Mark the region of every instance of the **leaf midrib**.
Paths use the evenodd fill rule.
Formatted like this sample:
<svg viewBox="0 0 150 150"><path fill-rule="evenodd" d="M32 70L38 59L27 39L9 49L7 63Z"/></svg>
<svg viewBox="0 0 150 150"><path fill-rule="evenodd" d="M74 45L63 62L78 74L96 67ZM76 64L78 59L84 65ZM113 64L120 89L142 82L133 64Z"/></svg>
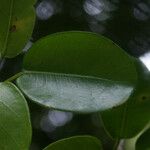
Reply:
<svg viewBox="0 0 150 150"><path fill-rule="evenodd" d="M9 17L7 29L6 33L6 37L4 41L5 41L4 44L2 52L1 57L4 57L6 53L7 49L8 42L9 34L10 27L12 19L12 15L14 4L14 0L11 0L10 8Z"/></svg>

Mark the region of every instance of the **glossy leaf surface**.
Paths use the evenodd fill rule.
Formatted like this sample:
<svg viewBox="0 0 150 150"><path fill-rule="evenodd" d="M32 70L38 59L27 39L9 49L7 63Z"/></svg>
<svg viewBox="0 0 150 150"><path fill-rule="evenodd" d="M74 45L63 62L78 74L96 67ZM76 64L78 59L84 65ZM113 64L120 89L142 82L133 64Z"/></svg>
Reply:
<svg viewBox="0 0 150 150"><path fill-rule="evenodd" d="M133 88L130 84L115 81L105 80L98 78L83 76L72 75L64 74L60 74L36 72L28 72L21 76L17 79L17 83L19 87L25 94L28 98L40 104L51 108L70 111L84 113L88 113L92 112L105 110L109 108L111 108L117 105L121 104L126 101L131 94L133 89Z"/></svg>
<svg viewBox="0 0 150 150"><path fill-rule="evenodd" d="M29 116L29 112L27 104L24 97L23 96L17 88L11 83L0 83L0 149L3 150L27 150L29 147L31 139L31 128Z"/></svg>
<svg viewBox="0 0 150 150"><path fill-rule="evenodd" d="M13 57L19 54L22 50L28 41L32 33L33 28L35 20L35 15L33 5L35 4L35 0L0 0L0 21L1 19L0 28L0 56L3 57Z"/></svg>
<svg viewBox="0 0 150 150"><path fill-rule="evenodd" d="M51 144L43 150L102 150L102 147L100 142L97 138L90 136L76 136L74 137L73 137L61 140Z"/></svg>
<svg viewBox="0 0 150 150"><path fill-rule="evenodd" d="M135 82L137 78L136 70L131 57L127 55L124 51L108 39L101 36L93 33L83 32L63 32L48 36L40 40L34 44L27 54L24 61L24 69L34 71L39 71L70 74L75 74L80 75L91 76L117 81L122 81Z"/></svg>

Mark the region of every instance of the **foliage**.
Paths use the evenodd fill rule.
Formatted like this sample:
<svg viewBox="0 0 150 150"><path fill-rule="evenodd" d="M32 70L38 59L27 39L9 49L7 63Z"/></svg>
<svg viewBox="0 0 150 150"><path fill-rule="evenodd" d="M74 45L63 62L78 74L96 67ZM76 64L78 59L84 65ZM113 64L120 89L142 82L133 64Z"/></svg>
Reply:
<svg viewBox="0 0 150 150"><path fill-rule="evenodd" d="M73 137L66 139L61 140L49 145L49 146L44 149L45 150L57 150L59 149L64 150L68 150L72 149L73 150L92 150L90 149L95 150L101 150L102 148L100 141L98 139L94 137L88 136L75 136L77 137ZM85 145L86 142L86 147Z"/></svg>
<svg viewBox="0 0 150 150"><path fill-rule="evenodd" d="M105 129L116 142L116 143L112 149L117 149L120 140L134 137L141 132L150 120L150 92L150 75L138 59L133 58L126 53L112 41L102 36L93 33L75 31L77 32L64 32L50 35L41 39L33 44L28 53L26 53L24 58L22 72L17 74L0 84L0 149L9 150L25 150L29 149L31 138L31 127L29 111L25 97L34 102L48 108L79 113L98 113L104 123ZM1 0L0 3L0 17L2 21L0 28L0 52L1 60L7 57L14 57L21 53L23 48L29 39L32 33L35 20L35 16L33 6L35 2L30 0L26 0L22 6L22 1L5 0ZM88 136L77 136L61 140L50 145L43 150L81 149L92 150L102 149L102 145L100 141L94 137ZM150 148L147 141L149 138L149 130L146 131L138 140L136 145L137 149L145 148ZM27 8L20 12L21 7Z"/></svg>

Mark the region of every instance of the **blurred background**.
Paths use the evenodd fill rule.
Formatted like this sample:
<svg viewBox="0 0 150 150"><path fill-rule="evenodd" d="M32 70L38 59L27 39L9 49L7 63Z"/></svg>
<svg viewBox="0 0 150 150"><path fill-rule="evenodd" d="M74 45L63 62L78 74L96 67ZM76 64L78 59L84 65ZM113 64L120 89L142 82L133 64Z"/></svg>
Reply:
<svg viewBox="0 0 150 150"><path fill-rule="evenodd" d="M143 61L147 66L150 70L150 0L40 0L35 4L36 17L37 15L35 26L32 37L24 49L25 52L34 42L43 37L50 34L58 32L65 31L75 30L97 32L95 33L101 34L109 38L115 42L121 47L129 54L136 57L140 57L141 61ZM103 146L109 150L115 142L109 137L109 134L106 138L106 133L104 129L103 125L100 119L99 114L83 115L79 115L68 112L61 112L59 111L46 109L33 103L29 102L31 117L33 128L33 135L32 142L30 150L40 150L46 146L50 143L65 137L76 135L93 135L99 138L103 141ZM0 80L2 81L7 78L18 72L22 69L22 62L23 56L22 54L12 59L6 59L0 67L1 78Z"/></svg>

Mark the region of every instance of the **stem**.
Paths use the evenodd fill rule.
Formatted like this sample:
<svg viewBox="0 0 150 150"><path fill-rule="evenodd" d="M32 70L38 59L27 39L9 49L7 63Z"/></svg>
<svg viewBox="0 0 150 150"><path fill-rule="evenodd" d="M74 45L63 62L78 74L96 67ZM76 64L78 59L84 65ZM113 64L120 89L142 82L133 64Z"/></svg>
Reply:
<svg viewBox="0 0 150 150"><path fill-rule="evenodd" d="M23 75L23 72L20 72L18 73L4 81L5 82L12 82L13 81L22 75Z"/></svg>
<svg viewBox="0 0 150 150"><path fill-rule="evenodd" d="M5 59L4 58L0 58L0 72L3 68L3 66L5 62Z"/></svg>
<svg viewBox="0 0 150 150"><path fill-rule="evenodd" d="M113 147L113 150L117 150L118 149L119 139L117 139Z"/></svg>
<svg viewBox="0 0 150 150"><path fill-rule="evenodd" d="M137 139L148 129L150 128L150 121L145 127L139 134L134 137L130 139L126 139L125 141L124 150L129 150L130 149L135 150L136 148L135 147Z"/></svg>

